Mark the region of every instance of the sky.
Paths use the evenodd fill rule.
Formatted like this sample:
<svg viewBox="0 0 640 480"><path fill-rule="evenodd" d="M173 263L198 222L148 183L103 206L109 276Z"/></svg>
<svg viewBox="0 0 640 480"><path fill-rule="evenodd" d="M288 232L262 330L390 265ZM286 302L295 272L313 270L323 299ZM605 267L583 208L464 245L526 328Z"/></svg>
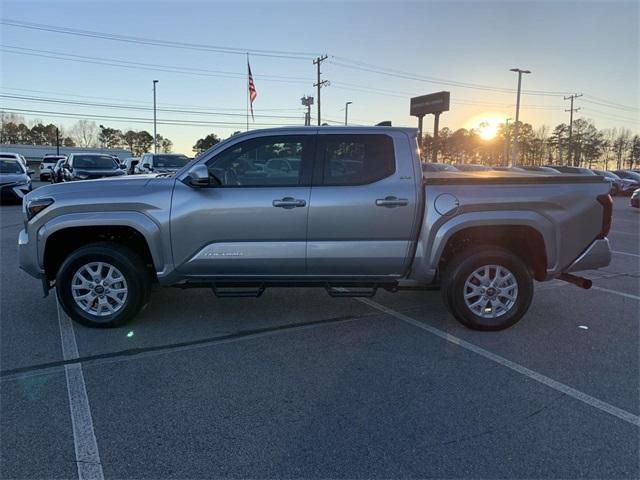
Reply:
<svg viewBox="0 0 640 480"><path fill-rule="evenodd" d="M157 79L158 133L173 140L175 151L191 155L195 140L213 132L224 139L236 130L246 130L247 50L257 91L250 128L303 124L302 95L316 96L314 57L325 54L329 56L322 66L322 78L332 83L321 91L323 123L344 123L344 103L349 101L349 124L371 125L387 119L399 126L417 126L417 119L409 115L409 97L446 90L451 92L451 109L440 116L440 128L475 128L482 120L501 121L515 117L517 75L508 69L518 67L533 72L523 77L520 120L537 126L568 122L566 94L583 93L574 103L581 109L575 116L592 119L598 128L625 128L640 132L640 2L478 1L311 2L125 1L0 1L1 19L40 25L36 29L0 24L0 106L7 111L17 111L30 122L38 119L68 128L82 117L113 128L152 131L153 107L152 81ZM79 36L42 30L42 25L172 42L193 44L189 49L95 38L92 33ZM425 132L433 130L432 116L425 117ZM314 105L311 122L317 122Z"/></svg>

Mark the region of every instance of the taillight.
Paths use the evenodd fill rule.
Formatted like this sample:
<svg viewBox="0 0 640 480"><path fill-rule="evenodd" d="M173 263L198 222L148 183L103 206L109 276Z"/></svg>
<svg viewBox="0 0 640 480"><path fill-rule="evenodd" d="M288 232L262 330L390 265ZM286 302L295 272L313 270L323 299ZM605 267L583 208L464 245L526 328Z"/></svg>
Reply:
<svg viewBox="0 0 640 480"><path fill-rule="evenodd" d="M613 200L610 194L602 195L597 197L597 200L603 207L602 227L601 231L596 238L599 239L604 239L608 234L611 228L612 222L613 204Z"/></svg>

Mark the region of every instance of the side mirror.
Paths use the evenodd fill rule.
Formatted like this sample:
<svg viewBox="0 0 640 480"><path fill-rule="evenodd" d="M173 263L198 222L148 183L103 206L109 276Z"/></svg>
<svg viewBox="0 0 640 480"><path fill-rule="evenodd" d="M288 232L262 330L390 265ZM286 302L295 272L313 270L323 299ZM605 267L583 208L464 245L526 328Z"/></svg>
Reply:
<svg viewBox="0 0 640 480"><path fill-rule="evenodd" d="M28 175L30 176L34 174L36 172L32 169L28 169L27 172Z"/></svg>
<svg viewBox="0 0 640 480"><path fill-rule="evenodd" d="M210 180L208 168L204 164L199 164L192 167L188 172L188 184L194 187L205 187L210 185Z"/></svg>

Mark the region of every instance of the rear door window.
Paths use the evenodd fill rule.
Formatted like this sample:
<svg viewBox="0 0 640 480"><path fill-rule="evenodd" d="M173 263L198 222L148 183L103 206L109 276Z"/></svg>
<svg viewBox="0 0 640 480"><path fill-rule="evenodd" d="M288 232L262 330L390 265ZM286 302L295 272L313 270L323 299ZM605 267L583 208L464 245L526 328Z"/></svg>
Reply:
<svg viewBox="0 0 640 480"><path fill-rule="evenodd" d="M322 185L362 185L372 183L390 176L395 172L395 158L392 138L383 134L364 134L360 135L319 135L319 154L318 159L322 161Z"/></svg>

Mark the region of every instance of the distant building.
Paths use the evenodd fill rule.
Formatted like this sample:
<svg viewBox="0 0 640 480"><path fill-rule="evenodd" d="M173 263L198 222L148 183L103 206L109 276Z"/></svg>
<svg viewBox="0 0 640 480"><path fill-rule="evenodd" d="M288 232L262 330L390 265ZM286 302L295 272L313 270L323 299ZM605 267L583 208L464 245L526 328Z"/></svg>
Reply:
<svg viewBox="0 0 640 480"><path fill-rule="evenodd" d="M5 152L18 153L22 155L34 166L40 163L45 154L57 154L56 146L31 145L9 144L0 144L0 152ZM73 147L59 146L59 151L61 155L67 155L71 153L80 153L84 152L101 153L112 155L116 155L120 160L133 156L130 151L123 149L91 148Z"/></svg>

